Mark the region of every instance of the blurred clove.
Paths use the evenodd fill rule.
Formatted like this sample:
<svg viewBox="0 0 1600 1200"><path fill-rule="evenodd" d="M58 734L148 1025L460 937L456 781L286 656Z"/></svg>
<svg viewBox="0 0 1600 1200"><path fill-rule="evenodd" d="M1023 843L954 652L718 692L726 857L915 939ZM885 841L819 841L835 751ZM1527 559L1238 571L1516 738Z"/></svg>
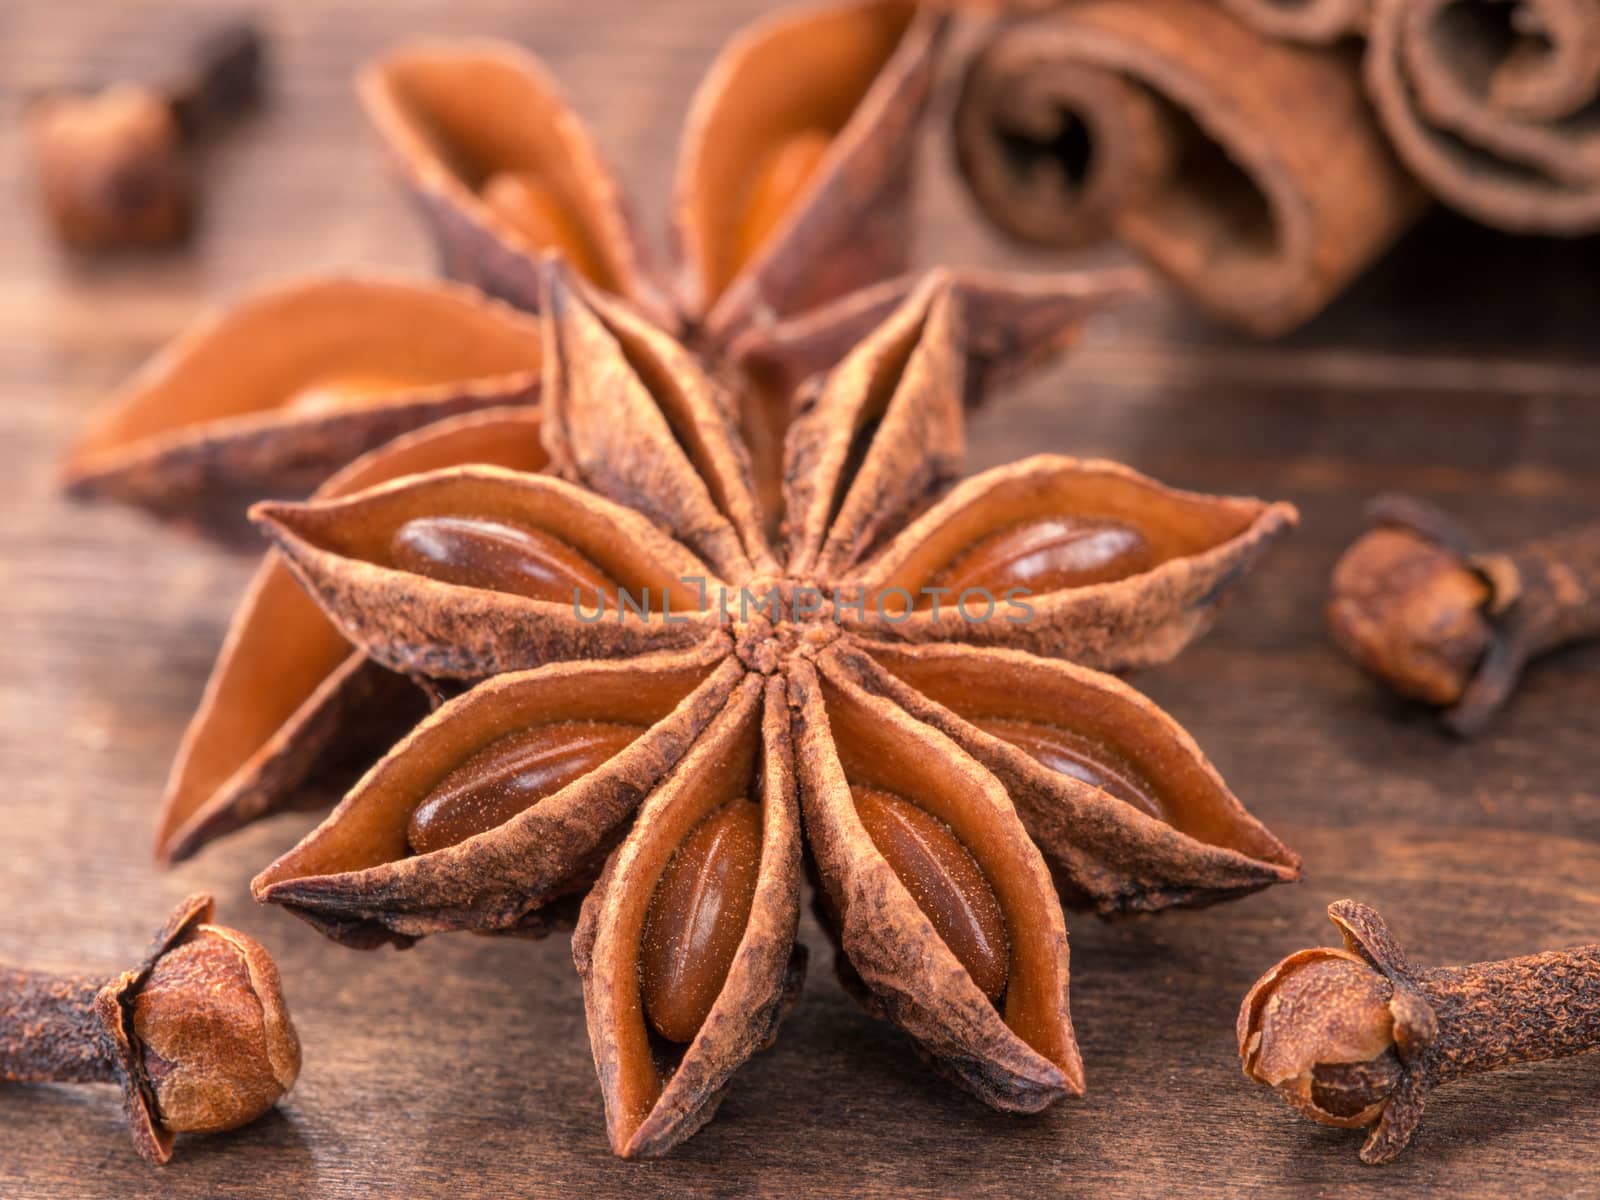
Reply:
<svg viewBox="0 0 1600 1200"><path fill-rule="evenodd" d="M1505 704L1529 660L1569 643L1600 637L1600 520L1502 551L1488 551L1449 516L1418 498L1383 496L1370 507L1375 527L1349 547L1334 570L1327 619L1335 642L1361 666L1399 694L1442 708L1445 726L1462 737L1475 736Z"/></svg>
<svg viewBox="0 0 1600 1200"><path fill-rule="evenodd" d="M86 89L63 89L35 97L25 113L40 193L56 232L64 243L85 250L174 242L189 233L195 210L196 147L260 103L263 49L261 33L249 20L233 17L211 23L179 40L173 66L142 82L123 81Z"/></svg>

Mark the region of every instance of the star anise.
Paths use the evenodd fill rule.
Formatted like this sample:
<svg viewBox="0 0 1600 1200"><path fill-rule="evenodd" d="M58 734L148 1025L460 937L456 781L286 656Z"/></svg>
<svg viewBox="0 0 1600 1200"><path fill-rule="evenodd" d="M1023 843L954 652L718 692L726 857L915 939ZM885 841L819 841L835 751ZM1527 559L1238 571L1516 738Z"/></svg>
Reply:
<svg viewBox="0 0 1600 1200"><path fill-rule="evenodd" d="M539 254L556 250L594 283L682 338L741 403L740 433L752 452L757 494L770 523L781 509L781 443L797 386L835 361L910 292L907 259L913 133L929 91L945 20L904 0L853 0L772 15L742 34L719 59L694 100L680 160L675 211L681 262L663 274L650 269L611 171L536 59L514 46L484 41L419 43L392 53L362 74L361 95L435 233L444 267L458 279L536 309ZM464 287L332 277L271 288L186 334L142 370L72 452L63 471L73 493L121 500L227 538L238 534L245 499L302 495L359 455L368 455L326 487L339 492L425 468L477 461L530 470L543 465L533 423L543 356L535 322ZM240 609L167 783L157 854L175 860L235 826L287 807L314 804L344 768L360 767L426 710L416 690L351 651L269 555ZM967 271L955 279L967 320L974 400L987 381L1061 349L1088 312L1129 281L1116 275L999 276Z"/></svg>
<svg viewBox="0 0 1600 1200"><path fill-rule="evenodd" d="M1117 464L1041 455L956 483L964 448L964 399L972 369L958 290L934 274L809 389L784 440L780 535L768 536L732 397L673 336L551 263L543 296L545 475L469 465L408 476L347 496L254 510L295 573L346 637L389 670L470 682L380 760L317 829L252 882L257 899L283 905L338 941L364 948L450 930L544 933L582 896L574 944L613 1149L626 1156L663 1153L708 1121L735 1068L771 1039L804 969L796 934L804 866L845 983L870 1010L899 1024L941 1073L1001 1110L1034 1111L1084 1087L1067 1001L1068 959L1062 901L1107 913L1210 903L1298 876L1298 858L1245 811L1185 732L1151 703L1103 671L1164 661L1207 625L1222 594L1296 518L1288 505L1174 492Z"/></svg>
<svg viewBox="0 0 1600 1200"><path fill-rule="evenodd" d="M486 40L417 42L394 51L361 73L360 96L434 235L445 273L494 297L536 310L540 255L558 251L582 274L731 370L767 354L772 326L888 280L907 268L914 132L926 106L947 19L908 0L848 0L784 11L755 23L724 50L693 100L682 143L673 209L677 262L658 273L636 232L618 180L537 59L514 45ZM183 338L139 373L68 457L63 477L75 495L115 499L231 537L240 497L303 495L332 470L402 433L455 413L532 400L539 367L537 341L519 315L464 289L354 279L322 279L271 289ZM789 397L775 387L748 387L747 434L771 483ZM832 311L827 323L849 322L847 345L903 282ZM838 341L808 340L813 353Z"/></svg>

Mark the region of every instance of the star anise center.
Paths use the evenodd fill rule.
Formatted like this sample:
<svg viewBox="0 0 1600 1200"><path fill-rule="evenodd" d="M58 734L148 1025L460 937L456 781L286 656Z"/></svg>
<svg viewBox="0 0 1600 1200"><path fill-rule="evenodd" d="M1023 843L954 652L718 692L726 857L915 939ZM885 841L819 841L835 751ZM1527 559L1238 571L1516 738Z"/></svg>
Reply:
<svg viewBox="0 0 1600 1200"><path fill-rule="evenodd" d="M725 610L730 621L736 655L751 672L769 676L780 671L786 661L796 658L813 658L835 641L841 631L836 618L835 595L832 588L809 580L763 575L753 577L726 598Z"/></svg>

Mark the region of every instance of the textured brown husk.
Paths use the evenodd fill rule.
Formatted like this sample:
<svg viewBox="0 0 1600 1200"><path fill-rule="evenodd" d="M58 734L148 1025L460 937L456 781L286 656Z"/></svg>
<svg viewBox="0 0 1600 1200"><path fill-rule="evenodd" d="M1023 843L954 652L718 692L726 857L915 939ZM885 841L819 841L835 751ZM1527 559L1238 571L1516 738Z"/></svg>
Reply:
<svg viewBox="0 0 1600 1200"><path fill-rule="evenodd" d="M538 327L526 317L460 289L438 284L405 284L367 279L329 279L290 284L263 292L185 334L140 370L69 454L62 468L63 483L74 496L116 499L229 538L239 533L241 500L307 493L336 468L401 434L458 413L533 401L537 397L541 359ZM419 381L352 404L309 414L285 407L301 389L363 373L387 377L414 373Z"/></svg>
<svg viewBox="0 0 1600 1200"><path fill-rule="evenodd" d="M850 354L927 280L925 275L907 275L855 292L795 318L750 329L736 339L726 355L741 384L744 436L750 447L769 534L775 532L783 504L784 440L798 405L807 401L807 380L816 380ZM1087 318L1100 309L1144 288L1146 275L1127 269L1066 273L994 272L965 268L943 271L963 329L966 376L961 396L968 409L980 405L996 386L1051 359L1073 343Z"/></svg>
<svg viewBox="0 0 1600 1200"><path fill-rule="evenodd" d="M1046 363L1073 346L1085 320L1103 308L1146 289L1145 273L1124 267L1094 271L1020 273L956 267L945 272L964 327L968 368L964 399L969 408L980 404L996 386ZM926 276L909 274L855 292L796 317L747 331L731 345L728 358L787 398L795 393L804 381L836 365L914 292Z"/></svg>
<svg viewBox="0 0 1600 1200"><path fill-rule="evenodd" d="M583 978L590 1039L605 1100L612 1148L625 1158L665 1154L711 1118L735 1070L775 1037L798 920L801 843L787 705L782 680L748 676L739 686L723 711L665 784L646 798L633 832L616 852L586 900L573 943L574 957ZM662 1078L653 1055L641 1002L638 963L645 910L672 847L718 804L744 793L753 780L763 808L762 858L756 893L741 942L715 1005L667 1078ZM729 771L729 760L749 766Z"/></svg>
<svg viewBox="0 0 1600 1200"><path fill-rule="evenodd" d="M355 652L299 584L275 550L266 555L234 616L201 701L179 747L164 793L156 841L157 858L169 863L186 858L214 838L285 809L329 803L354 779L329 780L336 790L317 785L320 776L343 765L364 769L428 710L424 696L407 682ZM492 463L513 469L537 470L545 463L536 408L488 410L439 422L363 456L322 485L318 498L346 495L398 476L464 462Z"/></svg>
<svg viewBox="0 0 1600 1200"><path fill-rule="evenodd" d="M941 735L892 706L857 689L836 662L823 682L809 664L795 663L788 677L795 710L801 800L810 843L826 893L828 913L849 963L871 994L873 1010L904 1028L950 1077L992 1106L1010 1111L1035 1111L1068 1094L1082 1093L1083 1074L1067 1008L1068 962L1066 931L1044 862L1023 831L1004 791L982 767ZM1005 1017L984 995L938 936L914 899L876 849L856 815L847 768L841 757L839 720L880 722L883 727L870 744L878 755L873 770L924 802L932 797L914 785L937 775L942 789L962 789L977 808L971 822L983 827L986 838L961 837L996 889L1011 888L1016 895L999 895L1013 942ZM1030 1044L1007 1023L1015 1005L1044 1006L1041 1049ZM1019 946L1018 922L1033 922L1029 946ZM1022 873L1001 878L993 870L1000 860ZM841 753L850 758L849 737ZM960 823L946 820L961 835Z"/></svg>
<svg viewBox="0 0 1600 1200"><path fill-rule="evenodd" d="M1420 209L1420 195L1394 160L1366 105L1354 62L1343 50L1280 44L1248 28L1208 0L1086 0L996 30L976 56L967 74L955 119L955 143L963 175L984 212L1009 234L1037 243L1072 246L1100 227L1129 243L1207 310L1261 336L1281 333L1313 317L1402 232ZM1081 122L1088 142L1081 187L1057 162L1019 173L1012 143L1018 138L1048 146L1066 118Z"/></svg>
<svg viewBox="0 0 1600 1200"><path fill-rule="evenodd" d="M642 252L620 186L583 126L530 55L494 42L418 43L371 66L362 77L362 99L382 138L390 147L436 241L445 273L532 310L541 304L538 261L548 247L534 246L481 203L469 178L500 166L548 171L603 267L590 281L623 298L668 329L686 321L714 345L749 327L884 278L905 267L912 130L927 100L943 19L903 0L847 0L770 15L730 42L699 88L686 121L674 199L681 260L670 282L658 278ZM767 243L726 282L716 277L738 222L729 208L742 203L767 148L824 118L834 136L822 163Z"/></svg>
<svg viewBox="0 0 1600 1200"><path fill-rule="evenodd" d="M720 711L742 672L719 635L691 652L658 654L621 663L562 662L531 671L500 674L438 709L376 764L320 826L251 883L257 900L282 904L335 939L362 948L388 941L403 946L427 934L454 929L512 931L544 903L588 884L634 811ZM482 746L516 729L519 712L528 725L575 719L627 719L636 712L650 728L609 762L495 829L430 854L407 856L406 828L411 812L437 781ZM683 697L656 713L674 694Z"/></svg>
<svg viewBox="0 0 1600 1200"><path fill-rule="evenodd" d="M694 551L725 579L745 578L755 570L774 572L776 564L755 531L762 526L747 453L728 418L732 403L675 340L570 278L557 262L549 272L545 391L552 416L546 440L557 472L649 517Z"/></svg>
<svg viewBox="0 0 1600 1200"><path fill-rule="evenodd" d="M1490 5L1478 0L1373 0L1365 62L1367 85L1387 133L1406 166L1443 201L1478 220L1510 231L1575 236L1600 230L1600 136L1586 115L1600 99L1600 14L1589 0L1520 0L1516 5ZM1528 54L1520 36L1496 31L1495 8L1511 9L1538 28L1548 48Z"/></svg>
<svg viewBox="0 0 1600 1200"><path fill-rule="evenodd" d="M1065 900L1106 913L1209 904L1298 878L1300 860L1241 806L1192 738L1149 700L1115 678L1065 663L997 649L935 644L906 647L880 643L834 651L866 686L945 734L985 766L1003 784L1028 833L1050 863ZM1053 723L1115 748L1183 811L1185 829L1147 814L1089 784L1046 768L1020 749L972 725L967 717L1016 716Z"/></svg>
<svg viewBox="0 0 1600 1200"><path fill-rule="evenodd" d="M683 257L683 307L713 344L722 344L747 327L801 311L904 270L907 264L913 133L930 94L945 17L905 0L846 0L776 13L751 26L729 43L700 86L686 121L675 196L676 230ZM726 235L725 206L738 203L750 185L738 175L753 170L763 146L819 117L838 129L821 164L770 238L719 292L711 266ZM840 122L841 86L860 95Z"/></svg>
<svg viewBox="0 0 1600 1200"><path fill-rule="evenodd" d="M699 589L680 580L706 580L712 589L721 583L698 559L639 514L556 479L484 467L447 468L377 486L350 497L305 504L259 504L251 511L277 543L292 569L348 638L391 670L472 680L557 660L621 656L698 643L715 623L715 614L690 609ZM439 582L380 564L391 531L409 517L436 511L527 514L527 524L540 529L554 524L564 538L638 595L632 577L646 579L655 605L648 620L609 611L599 620L584 620L571 602L542 601ZM660 588L670 586L673 608L670 621L660 608Z"/></svg>
<svg viewBox="0 0 1600 1200"><path fill-rule="evenodd" d="M869 602L864 620L854 608L841 608L841 622L872 637L898 641L952 641L978 645L1001 645L1104 670L1118 670L1157 664L1170 659L1211 624L1226 589L1299 519L1293 506L1250 499L1215 497L1168 489L1118 463L1041 455L969 478L900 533L883 551L846 579L846 590L886 598L895 587L914 593L977 537L1028 515L1107 515L1131 523L1153 540L1162 556L1155 568L1116 582L1027 596L1032 613L1026 620L1009 620L1002 596L990 621L966 620L954 606L896 614Z"/></svg>
<svg viewBox="0 0 1600 1200"><path fill-rule="evenodd" d="M883 534L923 508L958 476L965 449L960 388L963 334L945 275L934 272L894 313L839 364L797 415L787 442L784 468L785 538L791 576L835 578ZM853 461L863 438L871 438L858 467Z"/></svg>
<svg viewBox="0 0 1600 1200"><path fill-rule="evenodd" d="M482 176L495 169L536 169L565 203L569 214L582 229L603 272L596 282L643 305L661 305L618 181L585 126L575 117L537 58L508 43L479 39L459 41L417 41L400 46L363 70L358 81L359 96L434 237L443 273L528 310L540 305L538 261L547 247L537 246L482 202L463 170Z"/></svg>

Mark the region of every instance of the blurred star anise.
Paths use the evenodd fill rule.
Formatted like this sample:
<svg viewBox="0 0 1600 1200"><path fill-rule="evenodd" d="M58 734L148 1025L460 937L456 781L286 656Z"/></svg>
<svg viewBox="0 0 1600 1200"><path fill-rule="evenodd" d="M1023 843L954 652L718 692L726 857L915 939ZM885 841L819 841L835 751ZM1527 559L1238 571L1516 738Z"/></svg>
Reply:
<svg viewBox="0 0 1600 1200"><path fill-rule="evenodd" d="M655 272L629 214L620 183L537 59L516 46L487 40L418 42L395 50L361 73L360 95L430 228L446 275L480 290L327 278L270 290L181 339L140 373L67 458L64 481L76 495L116 499L232 536L238 497L302 495L333 469L400 434L452 414L535 399L539 344L527 321L484 295L536 311L540 257L557 251L584 277L678 336L725 373L760 359L764 383L831 364L806 357L838 347L839 337L794 336L773 326L889 280L907 267L914 135L932 84L946 19L907 0L847 0L779 12L751 26L725 49L693 100L680 153L673 207L676 260L667 272ZM747 435L773 470L788 398L778 387L745 387ZM900 281L820 316L849 341L910 286Z"/></svg>
<svg viewBox="0 0 1600 1200"><path fill-rule="evenodd" d="M546 366L542 434L552 474L467 465L407 477L348 496L254 510L297 575L351 642L393 671L479 682L429 716L378 763L320 826L252 883L257 899L284 905L335 939L362 948L449 930L544 933L583 895L574 944L613 1149L626 1156L663 1153L707 1121L736 1067L771 1038L804 966L796 940L802 860L816 873L818 915L837 942L840 975L867 1008L904 1028L940 1072L997 1108L1032 1112L1084 1086L1067 1005L1067 947L1061 900L1107 912L1214 902L1298 876L1298 859L1244 810L1186 734L1147 700L1101 671L1165 660L1208 624L1220 595L1295 518L1290 506L1174 492L1116 464L1040 455L957 484L970 368L959 289L933 274L812 389L785 437L781 534L768 537L729 397L674 338L552 263L542 304Z"/></svg>

